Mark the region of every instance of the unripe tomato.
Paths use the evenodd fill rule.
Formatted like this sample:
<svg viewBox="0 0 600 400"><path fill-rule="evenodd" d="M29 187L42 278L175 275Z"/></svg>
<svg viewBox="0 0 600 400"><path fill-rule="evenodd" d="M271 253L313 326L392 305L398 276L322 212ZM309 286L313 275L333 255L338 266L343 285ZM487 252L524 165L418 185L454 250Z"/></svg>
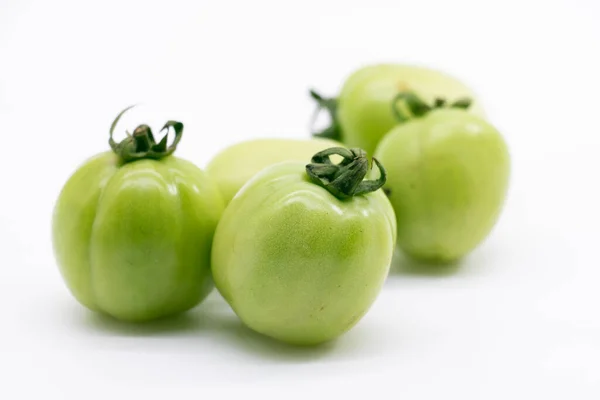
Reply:
<svg viewBox="0 0 600 400"><path fill-rule="evenodd" d="M326 137L340 141L349 147L359 147L372 155L377 145L384 135L401 122L396 119L391 104L396 95L401 91L410 91L415 93L425 101L432 102L439 97L456 99L466 97L470 98L472 103L469 110L476 115L484 116L483 110L471 89L456 78L438 70L419 66L395 64L378 64L364 67L356 71L346 79L337 97L330 99L323 98L314 92L312 94L322 108L327 109L332 116L332 125L315 136Z"/></svg>
<svg viewBox="0 0 600 400"><path fill-rule="evenodd" d="M204 172L191 163L172 155L181 136L183 124L169 120L164 129L174 127L177 138L168 149L166 139L157 144L149 127L142 125L119 145L110 139L112 151L102 153L90 159L77 169L64 185L55 206L52 224L52 237L56 258L61 274L74 297L88 308L128 321L145 321L178 313L196 306L214 288L210 273L210 253L214 231L225 205L215 184Z"/></svg>
<svg viewBox="0 0 600 400"><path fill-rule="evenodd" d="M245 183L264 168L277 163L287 161L302 161L308 159L317 152L340 144L332 140L316 138L308 139L263 138L249 140L237 143L224 149L213 157L206 167L206 171L218 185L226 204L232 199Z"/></svg>
<svg viewBox="0 0 600 400"><path fill-rule="evenodd" d="M380 188L385 180L384 169L378 164L382 172L377 181L363 181L370 164L361 150L338 148L317 153L310 164L291 162L274 165L263 170L247 183L228 205L217 228L212 253L212 269L216 287L244 323L253 330L282 341L300 345L313 345L334 339L354 326L366 313L379 294L389 269L395 244L396 222L391 205ZM340 164L332 164L328 157L334 154L344 157Z"/></svg>
<svg viewBox="0 0 600 400"><path fill-rule="evenodd" d="M509 184L510 158L505 140L495 127L480 117L459 107L429 107L421 100L411 97L409 102L418 116L392 129L378 145L375 155L387 168L388 178L384 188L394 208L397 221L399 246L410 257L427 262L447 262L459 259L475 248L490 232L501 214Z"/></svg>

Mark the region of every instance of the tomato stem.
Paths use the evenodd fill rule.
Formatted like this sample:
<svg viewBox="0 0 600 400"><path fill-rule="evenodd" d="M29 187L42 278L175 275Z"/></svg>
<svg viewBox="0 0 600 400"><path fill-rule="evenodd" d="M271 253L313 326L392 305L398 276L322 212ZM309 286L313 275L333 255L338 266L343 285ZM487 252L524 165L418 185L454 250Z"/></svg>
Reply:
<svg viewBox="0 0 600 400"><path fill-rule="evenodd" d="M451 108L468 109L472 103L471 98L460 98L449 104L445 98L436 98L432 104L428 104L413 92L408 91L404 91L398 93L392 102L392 111L394 115L399 122L405 122L412 118L421 117L436 109ZM400 104L404 106L403 108L398 107ZM409 115L405 112L408 111Z"/></svg>
<svg viewBox="0 0 600 400"><path fill-rule="evenodd" d="M311 158L311 164L306 165L306 172L313 182L323 187L335 196L341 199L344 199L376 191L383 186L386 181L387 176L384 167L375 157L371 159L377 166L380 172L380 177L376 180L364 180L370 167L372 168L364 150L358 148L348 149L340 147L332 147L317 153ZM332 164L330 157L332 155L339 155L344 159L338 164Z"/></svg>
<svg viewBox="0 0 600 400"><path fill-rule="evenodd" d="M150 127L146 124L142 124L136 127L132 135L127 134L127 137L118 143L113 139L113 134L116 126L123 114L134 106L129 106L119 113L113 122L110 129L109 144L111 148L125 163L141 159L160 159L169 156L174 153L181 138L184 126L181 122L175 121L169 121L161 128L160 132L167 130L167 132L159 143L156 143L154 136ZM168 133L169 128L174 128L175 136L171 145L167 147Z"/></svg>
<svg viewBox="0 0 600 400"><path fill-rule="evenodd" d="M315 137L326 138L339 141L341 138L341 131L337 116L337 98L325 98L313 90L310 90L310 95L317 103L317 108L313 116L311 123L311 134ZM331 121L329 126L320 131L315 131L314 128L318 115L323 109L328 112Z"/></svg>

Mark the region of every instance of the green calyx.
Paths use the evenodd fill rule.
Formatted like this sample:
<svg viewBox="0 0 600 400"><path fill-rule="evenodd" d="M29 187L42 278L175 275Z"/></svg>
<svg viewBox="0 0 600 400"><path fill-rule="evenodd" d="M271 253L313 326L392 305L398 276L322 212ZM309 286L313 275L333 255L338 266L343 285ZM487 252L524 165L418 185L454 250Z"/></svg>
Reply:
<svg viewBox="0 0 600 400"><path fill-rule="evenodd" d="M392 111L394 115L399 122L406 122L408 119L421 117L434 110L446 108L468 109L472 103L471 98L461 98L449 104L445 98L436 98L432 104L428 104L413 92L409 91L399 92L392 102ZM401 105L405 107L398 107Z"/></svg>
<svg viewBox="0 0 600 400"><path fill-rule="evenodd" d="M339 147L334 147L321 151L313 156L310 164L306 165L306 171L311 181L325 188L332 194L340 199L345 199L364 194L376 191L385 184L387 175L383 165L375 158L371 159L377 166L380 172L380 177L376 180L363 180L373 164L369 165L369 161L364 150L356 148L350 149ZM332 164L330 157L332 155L339 155L344 159L338 164Z"/></svg>
<svg viewBox="0 0 600 400"><path fill-rule="evenodd" d="M317 104L317 109L315 113L311 124L312 136L317 137L330 139L339 141L341 138L341 129L337 117L337 98L325 98L313 90L310 90L310 95ZM320 131L315 131L313 128L319 113L324 109L329 115L332 123L326 128Z"/></svg>
<svg viewBox="0 0 600 400"><path fill-rule="evenodd" d="M135 128L132 134L127 131L127 137L118 143L113 138L113 133L116 126L123 114L135 106L129 106L118 114L111 126L110 131L109 144L112 149L125 163L141 159L153 159L157 160L171 155L176 149L182 135L184 126L181 122L175 121L168 121L159 132L173 128L175 135L174 139L171 145L167 146L168 132L164 136L160 142L156 143L151 129L148 125L142 124Z"/></svg>

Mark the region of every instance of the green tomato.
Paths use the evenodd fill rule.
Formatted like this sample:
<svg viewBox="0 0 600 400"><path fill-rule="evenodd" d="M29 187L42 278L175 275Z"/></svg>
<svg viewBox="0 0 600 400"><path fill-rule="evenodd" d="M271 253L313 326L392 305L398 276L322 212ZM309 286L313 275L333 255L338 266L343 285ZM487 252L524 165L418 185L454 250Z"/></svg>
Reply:
<svg viewBox="0 0 600 400"><path fill-rule="evenodd" d="M227 205L235 195L247 181L264 168L280 162L291 161L303 161L308 159L317 152L333 146L341 146L337 141L322 139L305 140L301 139L284 139L273 138L269 139L254 139L235 144L216 154L206 167L207 172L218 185Z"/></svg>
<svg viewBox="0 0 600 400"><path fill-rule="evenodd" d="M182 312L196 306L214 287L210 273L210 252L215 229L224 207L218 188L204 172L189 162L170 155L175 149L175 143L168 150L165 142L155 143L149 128L141 126L119 145L110 140L114 151L102 153L86 161L68 180L61 191L54 209L52 237L55 254L60 271L70 291L79 302L90 309L127 321L144 321ZM174 125L179 140L183 124Z"/></svg>
<svg viewBox="0 0 600 400"><path fill-rule="evenodd" d="M399 123L392 110L392 101L399 92L408 91L414 92L426 101L432 102L437 98L457 99L468 96L473 102L470 111L479 116L485 115L472 90L456 78L437 70L419 66L392 64L377 64L361 68L348 77L336 99L324 99L315 93L312 93L322 108L328 109L332 115L333 123L331 127L314 135L332 138L340 141L349 147L358 147L364 149L368 154L372 154L380 140L395 126Z"/></svg>
<svg viewBox="0 0 600 400"><path fill-rule="evenodd" d="M411 120L392 129L379 144L375 155L387 168L389 177L384 188L394 208L397 221L399 246L409 256L415 259L428 262L449 262L461 258L480 244L492 229L501 213L509 184L510 160L507 146L501 134L484 119L460 109L453 108L431 109L422 116Z"/></svg>
<svg viewBox="0 0 600 400"><path fill-rule="evenodd" d="M282 163L265 168L243 187L226 209L216 231L212 255L212 269L216 287L244 323L253 330L284 342L300 345L313 345L334 339L354 326L366 313L378 295L388 272L394 248L396 229L393 210L384 193L380 189L386 176L376 181L362 181L369 167L364 153L338 148L326 150L314 156L312 164L292 162ZM340 154L349 164L330 164L322 155Z"/></svg>

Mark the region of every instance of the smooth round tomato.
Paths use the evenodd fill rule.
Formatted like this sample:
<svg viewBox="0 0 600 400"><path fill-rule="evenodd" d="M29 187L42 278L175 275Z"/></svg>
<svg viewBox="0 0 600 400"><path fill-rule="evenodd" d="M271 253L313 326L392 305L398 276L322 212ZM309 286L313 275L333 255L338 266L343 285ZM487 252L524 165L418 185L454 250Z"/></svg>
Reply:
<svg viewBox="0 0 600 400"><path fill-rule="evenodd" d="M388 178L384 187L394 208L397 221L399 246L409 257L428 262L447 262L459 259L479 245L489 234L501 213L509 184L510 158L507 146L501 134L489 122L460 108L431 107L420 116L392 129L379 144L375 155L388 169Z"/></svg>
<svg viewBox="0 0 600 400"><path fill-rule="evenodd" d="M214 231L225 205L216 186L204 172L189 162L172 156L176 143L167 148L166 141L155 143L148 126L140 126L129 137L119 144L110 141L114 151L101 153L85 162L67 181L58 197L53 216L52 237L57 262L64 280L74 297L85 306L123 320L138 321L148 320L188 310L198 304L213 288L210 272L210 253ZM178 143L183 127L182 123L170 122L165 127L174 126Z"/></svg>
<svg viewBox="0 0 600 400"><path fill-rule="evenodd" d="M419 66L395 64L377 64L364 67L356 71L346 79L336 99L325 99L313 92L313 97L332 114L332 126L315 135L342 141L347 147L358 147L363 149L369 154L373 154L377 145L384 135L399 123L392 110L392 101L399 92L412 91L429 103L438 98L458 99L466 96L473 101L469 111L480 116L484 116L483 109L470 88L453 76L434 69Z"/></svg>
<svg viewBox="0 0 600 400"><path fill-rule="evenodd" d="M212 251L212 270L216 287L242 321L253 330L282 341L300 345L310 345L332 340L353 327L366 313L378 295L388 272L394 248L396 229L393 210L384 193L379 189L385 180L384 172L377 181L362 181L370 165L363 152L338 148L326 150L315 155L311 164L292 162L281 163L265 168L243 187L226 208L217 228ZM333 154L341 155L344 159L338 164L331 163L328 157Z"/></svg>
<svg viewBox="0 0 600 400"><path fill-rule="evenodd" d="M313 139L309 140L299 139L264 138L240 142L226 148L213 157L206 167L206 171L218 185L226 204L230 201L246 182L265 167L284 161L303 161L308 159L317 152L327 148L341 145L340 143L326 139Z"/></svg>

